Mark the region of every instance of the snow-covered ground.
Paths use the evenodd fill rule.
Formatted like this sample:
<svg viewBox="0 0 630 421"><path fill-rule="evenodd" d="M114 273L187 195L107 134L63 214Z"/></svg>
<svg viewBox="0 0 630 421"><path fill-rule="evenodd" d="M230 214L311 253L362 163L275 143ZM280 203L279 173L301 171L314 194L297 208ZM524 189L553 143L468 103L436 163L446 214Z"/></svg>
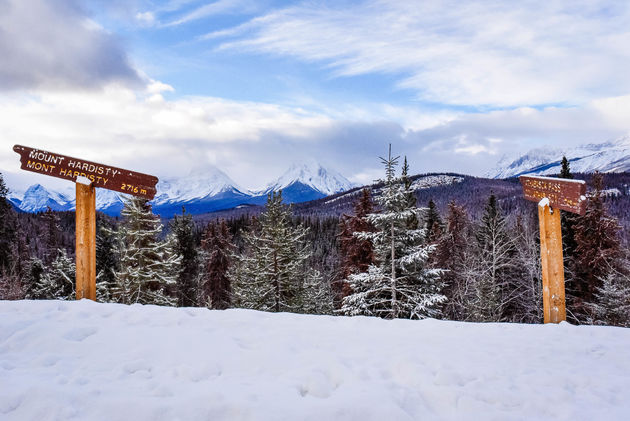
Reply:
<svg viewBox="0 0 630 421"><path fill-rule="evenodd" d="M218 311L60 301L0 301L0 420L484 420L630 420L630 329L561 325L472 324L430 320L412 321L274 314L240 310Z"/></svg>

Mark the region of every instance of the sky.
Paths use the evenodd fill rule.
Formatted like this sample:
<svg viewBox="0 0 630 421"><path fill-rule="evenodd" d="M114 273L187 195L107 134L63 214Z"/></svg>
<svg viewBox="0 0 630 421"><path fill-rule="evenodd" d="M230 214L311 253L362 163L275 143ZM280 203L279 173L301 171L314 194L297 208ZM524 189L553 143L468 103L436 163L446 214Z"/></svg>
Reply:
<svg viewBox="0 0 630 421"><path fill-rule="evenodd" d="M221 169L243 188L260 189L295 163L313 159L338 171L355 183L367 184L384 175L380 160L391 142L394 155L407 156L412 173L446 171L482 176L505 156L513 156L541 146L562 147L613 140L630 132L630 2L586 0L510 1L412 1L396 0L336 1L212 0L0 0L0 172L15 191L37 182L45 185L65 182L19 170L19 158L11 146L21 144L168 178L206 171L211 166Z"/></svg>

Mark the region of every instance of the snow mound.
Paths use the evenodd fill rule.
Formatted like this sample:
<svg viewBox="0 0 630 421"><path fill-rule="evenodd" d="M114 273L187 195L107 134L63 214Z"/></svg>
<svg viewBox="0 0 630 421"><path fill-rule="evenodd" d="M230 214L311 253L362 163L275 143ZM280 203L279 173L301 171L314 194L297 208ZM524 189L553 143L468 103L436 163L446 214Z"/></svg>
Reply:
<svg viewBox="0 0 630 421"><path fill-rule="evenodd" d="M15 420L365 420L627 420L630 413L630 360L625 351L630 348L630 329L562 325L476 324L438 321L388 321L377 319L273 314L241 310L215 311L192 308L162 308L154 306L101 304L83 300L78 302L46 301L0 302L0 420Z"/></svg>

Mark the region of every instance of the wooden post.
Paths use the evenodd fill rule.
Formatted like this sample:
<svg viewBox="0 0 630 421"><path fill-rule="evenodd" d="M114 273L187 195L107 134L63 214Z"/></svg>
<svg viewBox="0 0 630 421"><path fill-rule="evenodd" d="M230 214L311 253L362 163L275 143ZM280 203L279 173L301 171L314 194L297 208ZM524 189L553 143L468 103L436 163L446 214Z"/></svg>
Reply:
<svg viewBox="0 0 630 421"><path fill-rule="evenodd" d="M564 274L562 244L561 224L560 209L552 210L548 202L543 201L539 205L540 244L542 268L543 294L543 301L544 323L558 323L566 320Z"/></svg>
<svg viewBox="0 0 630 421"><path fill-rule="evenodd" d="M77 300L84 298L96 301L96 234L95 189L92 184L86 184L78 180L76 183L76 296Z"/></svg>

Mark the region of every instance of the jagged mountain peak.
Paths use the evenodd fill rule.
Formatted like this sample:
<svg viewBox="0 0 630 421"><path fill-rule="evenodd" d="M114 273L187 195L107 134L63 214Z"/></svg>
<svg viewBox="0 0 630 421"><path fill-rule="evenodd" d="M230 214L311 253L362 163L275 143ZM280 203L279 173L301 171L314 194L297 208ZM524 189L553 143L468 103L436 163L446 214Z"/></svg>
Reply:
<svg viewBox="0 0 630 421"><path fill-rule="evenodd" d="M152 203L159 204L167 203L175 201L186 201L197 200L213 196L230 191L239 192L243 191L225 172L214 166L209 165L203 168L198 168L192 171L186 177L161 179L158 183L157 188L158 192Z"/></svg>
<svg viewBox="0 0 630 421"><path fill-rule="evenodd" d="M264 192L277 191L298 183L311 188L324 195L329 195L353 188L353 184L337 171L326 167L314 160L309 160L291 165L286 172L277 179L268 185Z"/></svg>

